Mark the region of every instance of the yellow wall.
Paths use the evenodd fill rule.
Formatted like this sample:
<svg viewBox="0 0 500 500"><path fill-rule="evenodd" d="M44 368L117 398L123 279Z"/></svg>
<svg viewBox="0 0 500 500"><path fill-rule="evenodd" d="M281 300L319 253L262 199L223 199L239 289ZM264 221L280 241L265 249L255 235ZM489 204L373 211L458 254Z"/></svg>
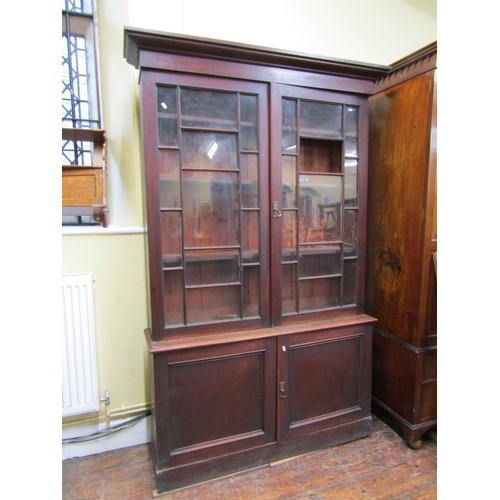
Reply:
<svg viewBox="0 0 500 500"><path fill-rule="evenodd" d="M93 272L95 276L96 329L100 395L108 388L111 396L110 413L115 414L145 407L148 401L147 356L143 330L148 325L145 253L145 235L137 232L143 226L142 189L138 103L138 73L123 58L123 27L128 26L214 38L378 64L388 64L436 40L436 0L430 0L284 0L255 0L248 2L233 0L97 0L98 14L101 97L104 123L108 137L108 200L110 216L110 228L94 234L62 234L62 272Z"/></svg>
<svg viewBox="0 0 500 500"><path fill-rule="evenodd" d="M110 410L114 412L139 407L141 410L148 397L146 370L147 351L142 331L147 325L145 267L145 249L144 234L134 234L112 235L103 234L90 236L76 235L63 237L63 272L80 272L89 271L94 274L94 307L96 326L96 345L100 396L107 388L111 396Z"/></svg>
<svg viewBox="0 0 500 500"><path fill-rule="evenodd" d="M130 0L130 21L133 26L162 31L167 31L308 53L378 64L389 64L436 40L436 0L254 0L250 1L232 0Z"/></svg>

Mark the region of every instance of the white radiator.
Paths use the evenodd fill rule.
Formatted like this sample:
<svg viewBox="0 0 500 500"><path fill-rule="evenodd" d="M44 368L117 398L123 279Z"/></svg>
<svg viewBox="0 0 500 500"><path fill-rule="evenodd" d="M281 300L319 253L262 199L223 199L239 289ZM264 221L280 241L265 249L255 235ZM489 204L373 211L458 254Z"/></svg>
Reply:
<svg viewBox="0 0 500 500"><path fill-rule="evenodd" d="M93 283L94 279L92 273L67 273L62 275L62 343L62 413L63 417L98 411L99 405L95 341L93 290Z"/></svg>

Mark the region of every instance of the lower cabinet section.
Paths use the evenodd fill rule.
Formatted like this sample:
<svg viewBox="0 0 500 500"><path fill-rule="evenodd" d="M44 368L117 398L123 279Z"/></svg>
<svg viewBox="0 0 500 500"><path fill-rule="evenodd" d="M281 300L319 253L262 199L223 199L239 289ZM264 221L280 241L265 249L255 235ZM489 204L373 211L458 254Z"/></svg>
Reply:
<svg viewBox="0 0 500 500"><path fill-rule="evenodd" d="M158 493L170 490L268 463L315 449L327 447L370 435L371 429L370 405L371 365L371 323L335 328L316 327L301 333L288 332L284 327L255 331L255 335L264 337L217 344L178 349L151 349L154 390L154 424L152 442Z"/></svg>
<svg viewBox="0 0 500 500"><path fill-rule="evenodd" d="M262 445L275 440L276 348L272 340L266 340L230 344L155 355L154 359L155 381L157 386L155 408L157 427L157 460L157 467L178 466L227 454L241 449Z"/></svg>
<svg viewBox="0 0 500 500"><path fill-rule="evenodd" d="M437 346L418 348L376 330L374 337L373 394L374 410L400 430L405 440L410 447L417 449L421 446L421 438L423 434L437 424Z"/></svg>

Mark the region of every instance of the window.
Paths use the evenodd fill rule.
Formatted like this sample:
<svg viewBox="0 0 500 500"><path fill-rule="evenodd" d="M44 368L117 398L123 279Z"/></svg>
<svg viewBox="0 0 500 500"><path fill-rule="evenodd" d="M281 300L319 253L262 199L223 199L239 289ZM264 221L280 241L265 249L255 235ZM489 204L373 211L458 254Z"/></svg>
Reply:
<svg viewBox="0 0 500 500"><path fill-rule="evenodd" d="M105 136L101 123L99 102L96 48L94 4L92 0L63 0L62 14L62 185L63 225L84 225L107 224L104 183L105 177Z"/></svg>

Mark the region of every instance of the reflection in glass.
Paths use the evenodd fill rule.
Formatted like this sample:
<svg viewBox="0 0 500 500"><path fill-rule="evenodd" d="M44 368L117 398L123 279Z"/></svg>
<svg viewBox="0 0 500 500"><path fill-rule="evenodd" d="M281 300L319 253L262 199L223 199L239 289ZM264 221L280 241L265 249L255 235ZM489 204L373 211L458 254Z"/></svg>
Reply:
<svg viewBox="0 0 500 500"><path fill-rule="evenodd" d="M357 138L355 137L346 137L344 142L345 152L345 156L348 157L357 157L358 153L357 146Z"/></svg>
<svg viewBox="0 0 500 500"><path fill-rule="evenodd" d="M343 305L356 303L356 277L357 259L347 259L344 261L343 294Z"/></svg>
<svg viewBox="0 0 500 500"><path fill-rule="evenodd" d="M322 102L315 102L301 101L300 116L300 135L305 136L341 137L342 133L342 105L333 104Z"/></svg>
<svg viewBox="0 0 500 500"><path fill-rule="evenodd" d="M299 228L300 242L304 243L308 242L335 241L340 240L341 222L340 214L341 210L342 178L339 176L332 176L312 174L301 174L299 179L300 181L300 197L299 202L300 224Z"/></svg>
<svg viewBox="0 0 500 500"><path fill-rule="evenodd" d="M251 266L249 267L243 267L243 316L246 317L258 316L260 308L259 303L260 277L260 266Z"/></svg>
<svg viewBox="0 0 500 500"><path fill-rule="evenodd" d="M161 212L161 234L163 267L174 267L182 265L181 256L181 217L180 212Z"/></svg>
<svg viewBox="0 0 500 500"><path fill-rule="evenodd" d="M340 260L340 245L327 246L325 245L316 245L312 246L301 246L299 250L299 277L328 276L328 275L339 274L341 271Z"/></svg>
<svg viewBox="0 0 500 500"><path fill-rule="evenodd" d="M239 222L238 183L238 174L234 172L195 171L191 172L187 171L183 173L184 234L186 247L213 246L233 246L239 244L238 232Z"/></svg>
<svg viewBox="0 0 500 500"><path fill-rule="evenodd" d="M168 150L164 149L158 151L160 163L160 204L161 208L175 208L180 207L180 175L179 152L176 150Z"/></svg>
<svg viewBox="0 0 500 500"><path fill-rule="evenodd" d="M296 131L297 133L296 116L296 100L283 99L282 104L283 104L282 117L282 147L283 153L296 153L297 148L296 144L297 140Z"/></svg>
<svg viewBox="0 0 500 500"><path fill-rule="evenodd" d="M241 132L241 149L247 151L253 151L257 150L257 96L241 95L240 98Z"/></svg>
<svg viewBox="0 0 500 500"><path fill-rule="evenodd" d="M344 232L343 239L346 246L355 247L357 246L357 210L351 209L346 209L344 212Z"/></svg>
<svg viewBox="0 0 500 500"><path fill-rule="evenodd" d="M284 264L282 267L282 310L284 314L295 313L297 308L297 283L296 264Z"/></svg>
<svg viewBox="0 0 500 500"><path fill-rule="evenodd" d="M347 106L345 112L345 136L358 136L358 108L354 107Z"/></svg>
<svg viewBox="0 0 500 500"><path fill-rule="evenodd" d="M282 208L296 208L296 156L283 156L282 161L282 197L281 204Z"/></svg>
<svg viewBox="0 0 500 500"><path fill-rule="evenodd" d="M297 211L282 211L282 257L283 261L290 260L296 260L296 225Z"/></svg>
<svg viewBox="0 0 500 500"><path fill-rule="evenodd" d="M345 170L345 186L344 190L345 202L345 206L350 207L357 207L357 168L358 164L357 160L346 160L344 168Z"/></svg>
<svg viewBox="0 0 500 500"><path fill-rule="evenodd" d="M303 280L299 282L299 303L300 311L328 308L335 307L340 305L340 277L336 277L332 278L323 278Z"/></svg>
<svg viewBox="0 0 500 500"><path fill-rule="evenodd" d="M237 98L236 94L225 92L206 90L181 89L181 126L185 126L224 129L236 129L237 125Z"/></svg>
<svg viewBox="0 0 500 500"><path fill-rule="evenodd" d="M183 285L183 271L170 271L164 272L163 279L163 287L164 293L163 298L164 320L165 325L172 326L178 326L184 323Z"/></svg>
<svg viewBox="0 0 500 500"><path fill-rule="evenodd" d="M241 224L243 257L245 262L259 262L259 212L255 210L253 211L242 211L241 216Z"/></svg>
<svg viewBox="0 0 500 500"><path fill-rule="evenodd" d="M242 208L255 208L259 207L258 173L258 154L241 154L240 165L241 170L242 196L241 204Z"/></svg>
<svg viewBox="0 0 500 500"><path fill-rule="evenodd" d="M343 247L344 257L356 257L357 255L357 249L355 246L348 244L344 244Z"/></svg>
<svg viewBox="0 0 500 500"><path fill-rule="evenodd" d="M186 286L196 286L227 283L239 282L239 251L232 249L224 250L219 249L215 250L193 250L185 251Z"/></svg>
<svg viewBox="0 0 500 500"><path fill-rule="evenodd" d="M237 134L227 133L201 132L184 131L182 135L182 162L183 168L206 169L237 169Z"/></svg>
<svg viewBox="0 0 500 500"><path fill-rule="evenodd" d="M159 87L157 94L158 133L158 142L160 146L174 146L178 145L177 125L177 113L176 90L175 88Z"/></svg>

